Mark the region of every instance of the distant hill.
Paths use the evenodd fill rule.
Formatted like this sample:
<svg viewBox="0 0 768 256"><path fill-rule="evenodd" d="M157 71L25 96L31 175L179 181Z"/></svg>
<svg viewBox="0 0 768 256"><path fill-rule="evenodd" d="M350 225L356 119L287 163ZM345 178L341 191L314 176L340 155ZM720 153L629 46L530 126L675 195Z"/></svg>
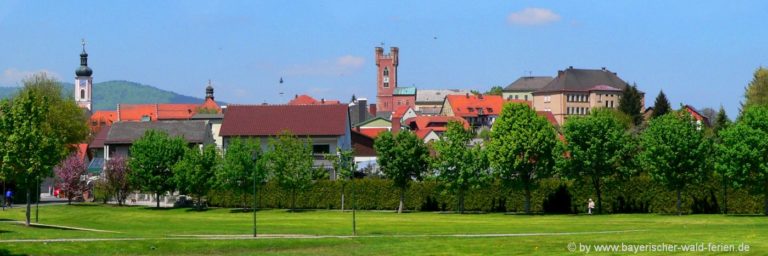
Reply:
<svg viewBox="0 0 768 256"><path fill-rule="evenodd" d="M156 88L152 86L129 81L118 80L116 81L107 81L94 84L93 94L94 110L115 110L118 103L125 104L169 103L202 103L204 100L200 98L177 94L177 93ZM10 96L19 89L16 87L0 87L0 98L5 98ZM74 85L71 83L62 83L65 95L74 95L73 89Z"/></svg>

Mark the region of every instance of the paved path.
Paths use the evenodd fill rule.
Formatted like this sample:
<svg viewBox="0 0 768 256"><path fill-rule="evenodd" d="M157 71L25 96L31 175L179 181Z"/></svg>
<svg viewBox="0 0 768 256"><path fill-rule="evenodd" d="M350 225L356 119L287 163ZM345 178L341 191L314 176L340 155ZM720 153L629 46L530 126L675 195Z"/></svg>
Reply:
<svg viewBox="0 0 768 256"><path fill-rule="evenodd" d="M573 232L534 233L491 234L457 234L413 235L364 235L360 236L338 235L313 235L291 234L264 234L254 237L251 235L178 235L167 237L145 238L92 238L48 239L26 239L0 240L0 243L23 243L54 242L85 242L118 241L173 240L236 240L259 239L316 239L339 238L388 238L431 237L472 237L476 238L493 237L514 237L537 236L560 236L577 235L600 234L612 234L636 232L642 232L647 230L620 230L618 231Z"/></svg>

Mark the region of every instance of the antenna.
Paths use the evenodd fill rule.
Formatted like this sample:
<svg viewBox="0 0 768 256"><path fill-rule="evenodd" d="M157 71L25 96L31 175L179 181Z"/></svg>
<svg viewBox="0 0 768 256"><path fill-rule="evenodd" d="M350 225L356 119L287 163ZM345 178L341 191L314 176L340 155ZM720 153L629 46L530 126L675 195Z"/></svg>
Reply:
<svg viewBox="0 0 768 256"><path fill-rule="evenodd" d="M283 93L282 88L284 87L280 86L281 92L280 90L279 94L281 97L284 95L284 91ZM284 81L282 77L280 77L279 84L282 85Z"/></svg>

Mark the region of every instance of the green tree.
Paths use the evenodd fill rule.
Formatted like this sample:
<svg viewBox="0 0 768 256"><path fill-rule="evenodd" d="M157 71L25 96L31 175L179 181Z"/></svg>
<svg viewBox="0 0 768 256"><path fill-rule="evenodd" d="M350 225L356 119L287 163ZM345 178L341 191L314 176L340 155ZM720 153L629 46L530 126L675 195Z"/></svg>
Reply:
<svg viewBox="0 0 768 256"><path fill-rule="evenodd" d="M469 143L474 136L472 132L468 130L459 122L452 121L448 123L448 127L441 140L436 141L433 145L436 154L432 161L432 168L438 172L437 178L445 187L447 191L456 196L458 203L458 209L460 213L464 213L464 198L467 191L471 189L478 189L490 176L486 155L480 144L470 148Z"/></svg>
<svg viewBox="0 0 768 256"><path fill-rule="evenodd" d="M555 129L545 118L537 115L535 111L526 105L514 103L506 103L493 126L490 143L487 148L490 166L505 183L515 188L523 188L525 200L524 209L526 213L531 213L531 191L538 183L539 179L549 177L552 173L555 163L554 151L556 150L557 141Z"/></svg>
<svg viewBox="0 0 768 256"><path fill-rule="evenodd" d="M336 154L325 154L324 158L331 163L331 166L336 174L336 178L341 184L341 210L344 211L345 209L345 193L346 179L354 180L354 152L351 150L342 150L338 147Z"/></svg>
<svg viewBox="0 0 768 256"><path fill-rule="evenodd" d="M662 116L672 111L670 104L666 96L663 92L662 90L658 95L655 100L654 106L653 108L652 119Z"/></svg>
<svg viewBox="0 0 768 256"><path fill-rule="evenodd" d="M727 114L722 105L721 104L720 108L715 117L712 121L713 127L715 134L731 125L732 122L727 115Z"/></svg>
<svg viewBox="0 0 768 256"><path fill-rule="evenodd" d="M754 73L752 81L748 85L745 89L745 95L744 93L745 101L741 105L742 111L743 111L752 106L757 105L768 105L768 69L761 67L759 67Z"/></svg>
<svg viewBox="0 0 768 256"><path fill-rule="evenodd" d="M617 179L626 169L627 165L631 160L631 154L634 144L631 136L627 131L628 127L618 120L611 109L598 109L591 112L589 116L572 118L567 121L563 128L566 143L562 145L563 150L558 159L559 169L564 176L574 179L578 182L587 182L592 185L596 193L598 213L602 213L602 189L605 184Z"/></svg>
<svg viewBox="0 0 768 256"><path fill-rule="evenodd" d="M171 137L166 133L162 131L148 130L140 139L136 140L130 148L131 158L128 163L130 171L129 179L134 186L139 188L144 191L154 193L157 203L156 207L160 208L160 195L173 190L176 185L173 180L173 175L172 168L184 155L187 144L181 137Z"/></svg>
<svg viewBox="0 0 768 256"><path fill-rule="evenodd" d="M305 142L289 132L285 131L275 138L269 138L269 149L265 154L266 166L269 172L273 174L279 186L287 191L290 191L291 197L291 209L295 210L296 193L309 189L312 183L314 158L313 160L311 141L307 138Z"/></svg>
<svg viewBox="0 0 768 256"><path fill-rule="evenodd" d="M618 110L626 114L631 117L633 125L638 126L643 122L642 108L643 104L643 97L637 88L636 84L631 85L627 85L623 91L622 96L619 100Z"/></svg>
<svg viewBox="0 0 768 256"><path fill-rule="evenodd" d="M712 126L712 132L714 136L714 142L720 145L722 141L721 133L732 125L732 122L727 115L722 105L721 104L720 108L711 120ZM732 186L730 181L730 173L729 169L723 166L723 161L719 160L716 160L715 167L715 172L719 174L722 181L722 201L723 201L721 209L724 214L728 214L728 189ZM718 153L718 155L722 155L722 153Z"/></svg>
<svg viewBox="0 0 768 256"><path fill-rule="evenodd" d="M27 208L26 215L26 225L30 224L30 216L31 190L42 177L49 177L54 166L60 162L68 153L67 147L71 144L83 141L88 132L83 111L77 107L73 100L67 100L61 96L61 88L58 82L44 74L36 74L23 81L24 87L14 96L9 100L3 100L0 104L0 148L1 160L6 176L20 182L26 189Z"/></svg>
<svg viewBox="0 0 768 256"><path fill-rule="evenodd" d="M736 124L724 130L720 133L721 137L721 142L718 147L718 167L726 176L730 178L740 187L748 187L754 194L764 194L764 213L768 216L768 165L765 164L768 162L768 105L753 105L744 110L741 117Z"/></svg>
<svg viewBox="0 0 768 256"><path fill-rule="evenodd" d="M173 166L174 180L180 193L193 196L197 199L196 207L199 211L203 206L202 199L211 189L215 184L215 179L210 179L215 176L215 172L221 162L221 156L214 144L208 144L201 149L194 147L186 149L183 158Z"/></svg>
<svg viewBox="0 0 768 256"><path fill-rule="evenodd" d="M248 204L246 196L253 190L254 177L258 184L267 179L267 172L260 164L263 157L260 145L254 139L237 138L233 138L228 140L227 148L225 152L221 167L216 170L216 174L217 186L226 190L232 191L241 196L241 201L243 208L247 208Z"/></svg>
<svg viewBox="0 0 768 256"><path fill-rule="evenodd" d="M692 117L685 111L673 112L652 120L641 136L641 151L639 156L642 164L649 173L652 178L677 194L677 213L682 215L681 200L681 193L687 186L705 181L709 164L707 159L710 155L710 142L704 135L702 131L698 131Z"/></svg>
<svg viewBox="0 0 768 256"><path fill-rule="evenodd" d="M486 95L491 95L502 96L503 94L503 88L500 86L492 86L490 90L484 93Z"/></svg>
<svg viewBox="0 0 768 256"><path fill-rule="evenodd" d="M429 151L425 144L414 133L407 131L402 131L394 135L390 132L385 132L379 135L374 143L374 147L377 153L377 161L380 168L387 178L391 179L395 187L400 189L400 199L398 209L398 214L403 212L406 192L411 180L421 180L423 173L429 168Z"/></svg>

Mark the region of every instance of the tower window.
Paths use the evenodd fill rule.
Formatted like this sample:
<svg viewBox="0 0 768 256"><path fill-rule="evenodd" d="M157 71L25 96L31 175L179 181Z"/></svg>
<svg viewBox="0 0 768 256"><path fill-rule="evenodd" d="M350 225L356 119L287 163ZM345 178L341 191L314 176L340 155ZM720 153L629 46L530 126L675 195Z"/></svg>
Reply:
<svg viewBox="0 0 768 256"><path fill-rule="evenodd" d="M389 71L387 67L385 67L383 71L383 75L384 77L388 77L389 75Z"/></svg>
<svg viewBox="0 0 768 256"><path fill-rule="evenodd" d="M85 99L85 90L83 89L81 89L80 93L80 97L81 99Z"/></svg>
<svg viewBox="0 0 768 256"><path fill-rule="evenodd" d="M388 82L384 82L386 83L383 83L383 87L388 88L389 87L389 83Z"/></svg>

